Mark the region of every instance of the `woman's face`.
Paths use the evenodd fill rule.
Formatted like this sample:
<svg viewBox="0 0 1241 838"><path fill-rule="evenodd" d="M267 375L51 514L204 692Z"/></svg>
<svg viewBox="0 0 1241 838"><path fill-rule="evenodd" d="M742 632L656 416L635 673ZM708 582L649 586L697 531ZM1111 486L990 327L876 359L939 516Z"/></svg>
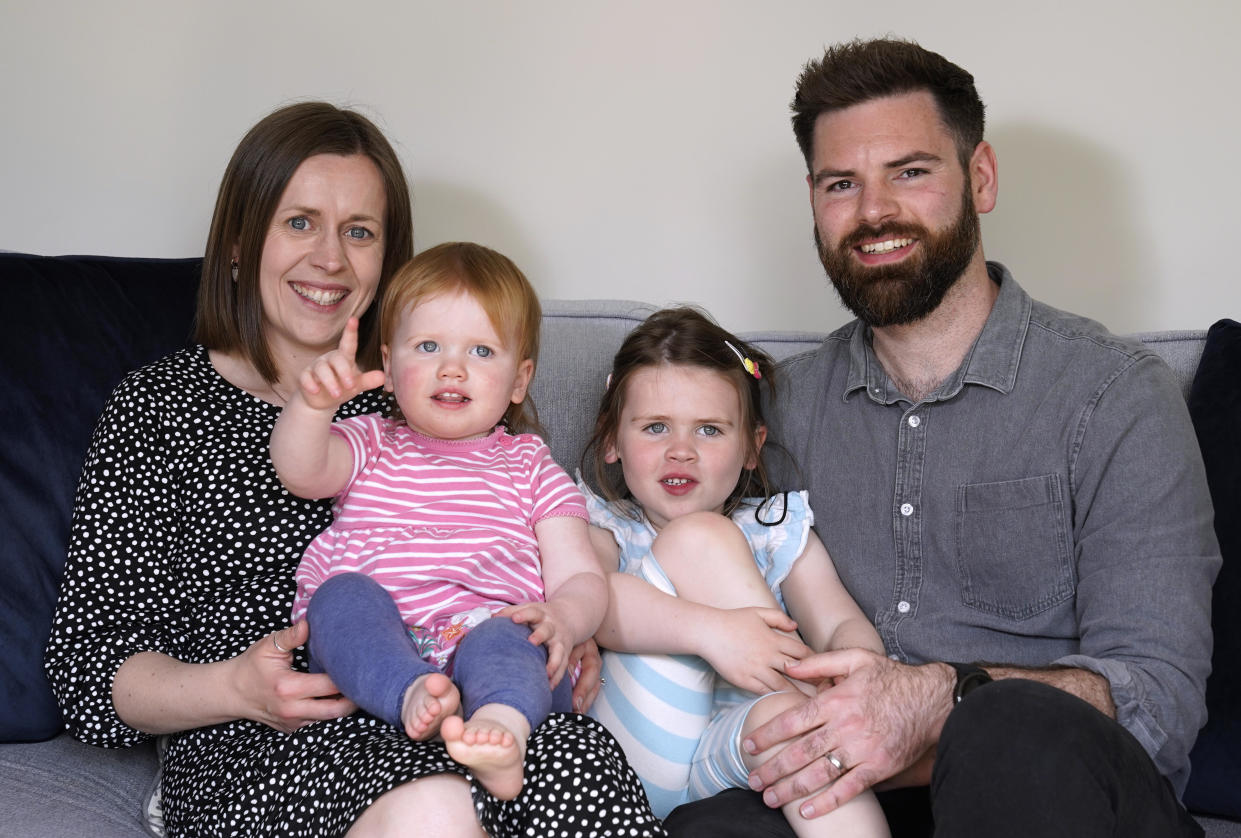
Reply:
<svg viewBox="0 0 1241 838"><path fill-rule="evenodd" d="M384 251L385 186L376 164L366 155L317 154L300 163L283 193L268 227L262 251L259 282L266 338L278 366L289 365L298 370L313 358L335 348L349 316L361 316L373 300L381 274Z"/></svg>

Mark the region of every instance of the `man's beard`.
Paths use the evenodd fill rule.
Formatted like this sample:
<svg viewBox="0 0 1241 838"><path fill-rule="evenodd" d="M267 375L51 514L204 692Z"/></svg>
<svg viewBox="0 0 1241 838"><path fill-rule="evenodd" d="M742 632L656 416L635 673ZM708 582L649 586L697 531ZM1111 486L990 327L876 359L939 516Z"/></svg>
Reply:
<svg viewBox="0 0 1241 838"><path fill-rule="evenodd" d="M937 308L969 264L980 242L979 216L973 211L970 186L967 178L959 216L946 230L933 233L920 225L893 223L874 228L859 227L835 248L825 246L815 224L814 237L821 261L842 302L859 319L873 327L910 324L924 318ZM852 252L854 247L867 240L901 238L917 239L919 252L898 263L871 267L860 264Z"/></svg>

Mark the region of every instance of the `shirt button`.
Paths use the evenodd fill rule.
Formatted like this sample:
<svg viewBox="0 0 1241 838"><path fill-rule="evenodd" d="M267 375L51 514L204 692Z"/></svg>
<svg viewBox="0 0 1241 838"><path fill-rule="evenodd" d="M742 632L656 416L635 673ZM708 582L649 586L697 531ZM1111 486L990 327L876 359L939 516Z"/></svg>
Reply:
<svg viewBox="0 0 1241 838"><path fill-rule="evenodd" d="M912 415L908 417L908 425L912 428L918 428L921 422L920 416L916 415Z"/></svg>
<svg viewBox="0 0 1241 838"><path fill-rule="evenodd" d="M907 517L912 515L914 511L913 505L909 503L903 503L900 508L900 512L903 516Z"/></svg>
<svg viewBox="0 0 1241 838"><path fill-rule="evenodd" d="M909 612L911 607L910 603L907 601L900 601L897 605L897 609L899 613L904 614Z"/></svg>

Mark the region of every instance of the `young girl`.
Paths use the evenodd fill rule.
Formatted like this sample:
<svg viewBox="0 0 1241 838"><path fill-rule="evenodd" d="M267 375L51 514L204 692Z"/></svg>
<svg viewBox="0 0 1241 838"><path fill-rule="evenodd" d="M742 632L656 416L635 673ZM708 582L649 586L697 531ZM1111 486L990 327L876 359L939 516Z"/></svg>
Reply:
<svg viewBox="0 0 1241 838"><path fill-rule="evenodd" d="M751 730L813 693L813 687L786 679L784 663L827 648L864 647L883 652L878 635L844 588L822 543L810 528L814 520L803 493L771 494L759 454L766 435L760 404L760 377L770 383L772 362L695 310L683 308L657 312L631 333L617 353L588 451L607 501L586 490L594 543L610 576L612 603L598 635L604 653L604 686L591 712L617 736L647 789L655 813L662 817L677 805L730 788L747 788L748 773L771 754L745 755L739 744ZM867 793L826 816L808 821L798 814L799 800L783 809L798 836L888 836L886 821L873 795ZM619 463L622 481L614 480L614 463ZM795 637L798 628L811 649Z"/></svg>
<svg viewBox="0 0 1241 838"><path fill-rule="evenodd" d="M312 667L327 672L346 697L419 740L441 735L449 753L499 799L512 799L521 791L526 738L551 710L569 710L569 679L563 679L571 647L593 635L607 604L607 584L592 554L582 497L537 435L514 432L532 426L524 401L534 371L541 315L535 292L510 259L477 244L443 244L416 257L393 277L380 304L383 371L361 372L354 362L358 325L352 320L337 349L309 365L272 431L271 456L281 480L291 493L310 498L338 496L333 524L310 544L299 567L293 619L308 618ZM382 384L395 395L394 417L361 416L332 424L336 408L359 392Z"/></svg>

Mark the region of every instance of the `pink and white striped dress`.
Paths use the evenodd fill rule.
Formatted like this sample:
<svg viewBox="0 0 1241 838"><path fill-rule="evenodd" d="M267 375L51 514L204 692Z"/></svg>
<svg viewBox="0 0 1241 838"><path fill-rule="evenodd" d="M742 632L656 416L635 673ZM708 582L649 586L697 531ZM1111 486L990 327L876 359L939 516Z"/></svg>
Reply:
<svg viewBox="0 0 1241 838"><path fill-rule="evenodd" d="M443 668L464 632L506 605L546 599L534 525L547 518L559 516L587 517L582 495L539 437L531 434L510 435L501 427L485 438L461 441L438 440L415 432L403 422L367 414L334 423L332 431L348 441L354 456L354 475L334 505L334 522L309 545L296 572L297 591L292 618L301 619L316 588L333 574L350 571L367 573L392 595L424 658Z"/></svg>

